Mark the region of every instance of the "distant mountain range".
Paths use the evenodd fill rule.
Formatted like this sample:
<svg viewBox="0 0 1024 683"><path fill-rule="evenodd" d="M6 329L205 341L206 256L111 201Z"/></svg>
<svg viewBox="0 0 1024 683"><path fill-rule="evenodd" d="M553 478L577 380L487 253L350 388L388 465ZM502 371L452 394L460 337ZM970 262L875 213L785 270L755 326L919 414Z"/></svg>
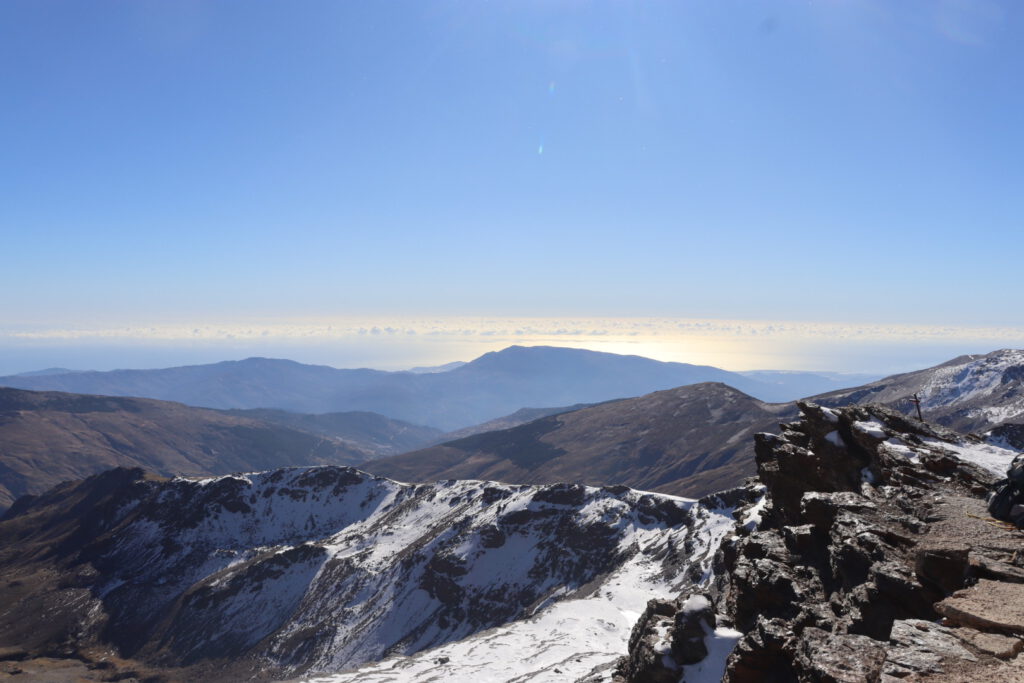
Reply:
<svg viewBox="0 0 1024 683"><path fill-rule="evenodd" d="M19 375L0 378L0 385L32 390L143 397L174 401L196 406L226 409L275 408L301 413L319 414L346 411L368 411L446 431L461 429L510 414L526 406L545 407L590 403L643 395L655 391L704 382L721 382L765 401L788 401L804 396L808 383L837 382L825 389L841 388L839 382L811 373L761 373L758 379L708 366L661 362L645 358L566 348L514 346L444 370L444 366L425 372L387 372L367 369L345 370L263 358L154 370L126 370Z"/></svg>
<svg viewBox="0 0 1024 683"><path fill-rule="evenodd" d="M619 484L680 495L702 495L731 486L753 473L751 434L771 430L796 413L794 404L767 404L721 383L702 383L594 405L521 409L490 421L448 433L367 412L300 414L277 409L253 409L218 412L162 401L0 389L0 510L24 493L39 493L61 481L80 478L113 466L137 466L161 474L215 474L308 464L359 464L369 471L409 482L466 477L535 484L575 481L598 485ZM918 391L926 418L961 430L996 431L1009 443L1023 443L1017 423L1024 422L1024 351L1001 351L983 356L965 356L939 366L812 398L828 405L882 402L908 413L914 409L906 397ZM453 375L475 364L475 383L492 365L493 386L510 384L510 368L522 363L525 375L537 375L538 359L589 361L605 372L608 364L645 360L562 349L512 349L435 376ZM306 370L319 377L316 367L267 360L271 367ZM76 373L33 378L109 377L112 373ZM246 366L241 363L198 367L202 369Z"/></svg>
<svg viewBox="0 0 1024 683"><path fill-rule="evenodd" d="M766 404L726 385L710 383L685 386L636 398L609 402L572 411L562 411L513 428L473 435L429 448L365 463L363 469L405 481L430 481L453 478L478 478L532 484L575 481L596 485L617 484L678 495L699 496L736 485L755 472L752 434L762 431L776 432L777 424L797 416L796 403ZM1014 424L1024 419L1024 351L1004 350L981 356L965 356L932 368L894 376L859 387L812 397L812 401L832 406L883 403L910 415L915 410L908 398L918 391L925 419L962 431L996 431L1008 444L1024 442Z"/></svg>
<svg viewBox="0 0 1024 683"><path fill-rule="evenodd" d="M593 485L621 484L639 489L695 497L732 487L756 471L753 455L753 435L760 431L775 431L778 423L797 416L796 404L767 404L721 383L701 383L547 416L512 428L478 434L422 450L363 463L362 469L402 481L421 482L450 479L481 479L530 484L570 481Z"/></svg>
<svg viewBox="0 0 1024 683"><path fill-rule="evenodd" d="M576 404L572 406L541 408L522 408L511 414L451 432L444 433L442 437L420 445L420 447L434 445L468 437L477 434L508 429L549 416L573 411L592 406L597 404Z"/></svg>
<svg viewBox="0 0 1024 683"><path fill-rule="evenodd" d="M80 479L115 466L139 467L161 475L212 475L293 465L330 464L357 464L383 453L394 452L394 445L411 433L433 435L439 432L370 415L354 416L363 429L352 427L347 441L260 420L158 400L27 391L0 387L0 512L21 495L40 493L63 481ZM346 416L316 416L341 420ZM305 416L294 416L297 423Z"/></svg>

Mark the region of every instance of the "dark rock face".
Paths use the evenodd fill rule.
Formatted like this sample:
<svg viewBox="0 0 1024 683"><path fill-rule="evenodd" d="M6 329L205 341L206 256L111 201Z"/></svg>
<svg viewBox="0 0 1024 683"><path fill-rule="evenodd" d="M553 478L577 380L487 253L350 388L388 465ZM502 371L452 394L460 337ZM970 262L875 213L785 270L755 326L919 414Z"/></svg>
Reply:
<svg viewBox="0 0 1024 683"><path fill-rule="evenodd" d="M1015 681L1024 680L1024 662L1017 661L1024 642L1024 533L995 523L986 513L984 495L997 475L963 458L991 463L992 450L980 441L925 424L878 406L832 409L801 403L802 420L784 425L780 435L759 434L756 443L757 468L768 493L760 525L723 541L714 570L710 624L727 622L742 633L722 672L725 681L745 683L804 681ZM681 662L674 647L665 660L667 632L673 645L698 631L667 627L683 614L678 600L651 604L634 631L629 655L618 665L618 681L680 680Z"/></svg>
<svg viewBox="0 0 1024 683"><path fill-rule="evenodd" d="M759 435L756 446L759 471L769 493L770 509L760 530L736 541L731 552L722 554L728 577L722 605L746 634L729 660L726 678L731 681L778 680L871 681L941 673L980 659L960 636L970 622L965 617L953 629L935 626L947 596L978 581L980 566L1000 560L1021 538L968 515L982 516L983 501L978 497L995 478L990 472L943 451L940 444L959 437L876 406L833 410L802 403L803 420L785 426L780 436Z"/></svg>

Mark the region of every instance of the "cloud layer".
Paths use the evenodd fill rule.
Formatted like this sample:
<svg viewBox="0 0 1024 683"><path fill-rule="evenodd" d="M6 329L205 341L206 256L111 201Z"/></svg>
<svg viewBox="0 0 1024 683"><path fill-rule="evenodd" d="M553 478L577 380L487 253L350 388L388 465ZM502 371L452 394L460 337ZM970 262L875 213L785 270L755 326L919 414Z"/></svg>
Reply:
<svg viewBox="0 0 1024 683"><path fill-rule="evenodd" d="M973 327L698 319L637 318L381 317L341 317L332 319L219 322L201 321L136 325L99 325L91 327L8 327L0 330L0 375L54 366L97 370L137 367L161 367L260 356L279 357L339 367L370 367L393 370L473 358L514 344L568 346L739 370L762 369L821 370L886 374L926 367L966 353L983 353L1002 347L1024 347L1024 329L1011 327Z"/></svg>
<svg viewBox="0 0 1024 683"><path fill-rule="evenodd" d="M586 340L615 338L660 340L753 338L796 341L818 339L858 341L911 342L944 341L1024 341L1024 327L980 327L734 320L652 318L391 318L346 318L288 321L210 322L82 327L27 327L0 329L0 340L34 340L205 341L269 340L288 341L338 341L362 338L431 337L506 340L549 338Z"/></svg>

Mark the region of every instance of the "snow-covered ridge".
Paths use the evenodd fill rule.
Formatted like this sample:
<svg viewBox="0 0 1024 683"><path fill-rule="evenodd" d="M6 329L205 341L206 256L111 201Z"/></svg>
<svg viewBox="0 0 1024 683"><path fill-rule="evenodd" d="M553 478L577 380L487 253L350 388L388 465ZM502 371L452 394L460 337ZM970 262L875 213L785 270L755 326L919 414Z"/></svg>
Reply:
<svg viewBox="0 0 1024 683"><path fill-rule="evenodd" d="M917 418L914 396L920 398L920 410L924 420L963 432L983 433L1003 424L1024 422L1024 350L1006 349L983 355L964 356L935 367L893 376L859 387L827 394L811 399L817 403L831 406L883 404Z"/></svg>
<svg viewBox="0 0 1024 683"><path fill-rule="evenodd" d="M754 502L760 491L752 489L732 498L697 501L615 487L596 488L579 485L518 486L476 481L449 481L412 486L341 467L311 467L197 480L146 481L137 498L124 502L111 522L95 564L103 574L97 590L118 633L128 633L121 645L128 654L189 664L220 657L253 659L260 669L283 676L347 670L392 656L410 655L433 648L430 660L415 657L390 660L379 666L408 674L424 662L435 667L438 656L461 662L458 652L492 651L491 661L516 661L525 676L556 666L583 674L623 653L632 625L651 597L671 595L710 578L712 558L722 538L735 528L734 508ZM482 670L474 680L489 680Z"/></svg>
<svg viewBox="0 0 1024 683"><path fill-rule="evenodd" d="M1024 350L1008 349L979 357L971 356L960 364L943 366L932 370L931 378L922 388L920 393L923 408L928 408L949 405L990 394L1010 381L1024 379L1024 373L1015 371L1024 366ZM1023 398L1020 410L1024 410Z"/></svg>

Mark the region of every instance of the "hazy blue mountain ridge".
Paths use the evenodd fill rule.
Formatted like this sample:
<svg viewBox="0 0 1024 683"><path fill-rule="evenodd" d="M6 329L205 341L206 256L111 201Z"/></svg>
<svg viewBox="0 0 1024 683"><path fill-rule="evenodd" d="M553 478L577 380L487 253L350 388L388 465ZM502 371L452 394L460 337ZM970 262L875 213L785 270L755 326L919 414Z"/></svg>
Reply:
<svg viewBox="0 0 1024 683"><path fill-rule="evenodd" d="M449 371L430 373L393 372L365 369L338 369L283 360L260 358L154 370L123 370L0 378L0 385L25 389L153 398L181 402L189 405L225 409L272 408L315 414L349 411L372 411L392 418L445 430L459 429L510 414L526 406L562 406L624 398L701 382L721 382L763 400L778 401L793 398L784 389L718 368L568 348L515 346L489 353Z"/></svg>

